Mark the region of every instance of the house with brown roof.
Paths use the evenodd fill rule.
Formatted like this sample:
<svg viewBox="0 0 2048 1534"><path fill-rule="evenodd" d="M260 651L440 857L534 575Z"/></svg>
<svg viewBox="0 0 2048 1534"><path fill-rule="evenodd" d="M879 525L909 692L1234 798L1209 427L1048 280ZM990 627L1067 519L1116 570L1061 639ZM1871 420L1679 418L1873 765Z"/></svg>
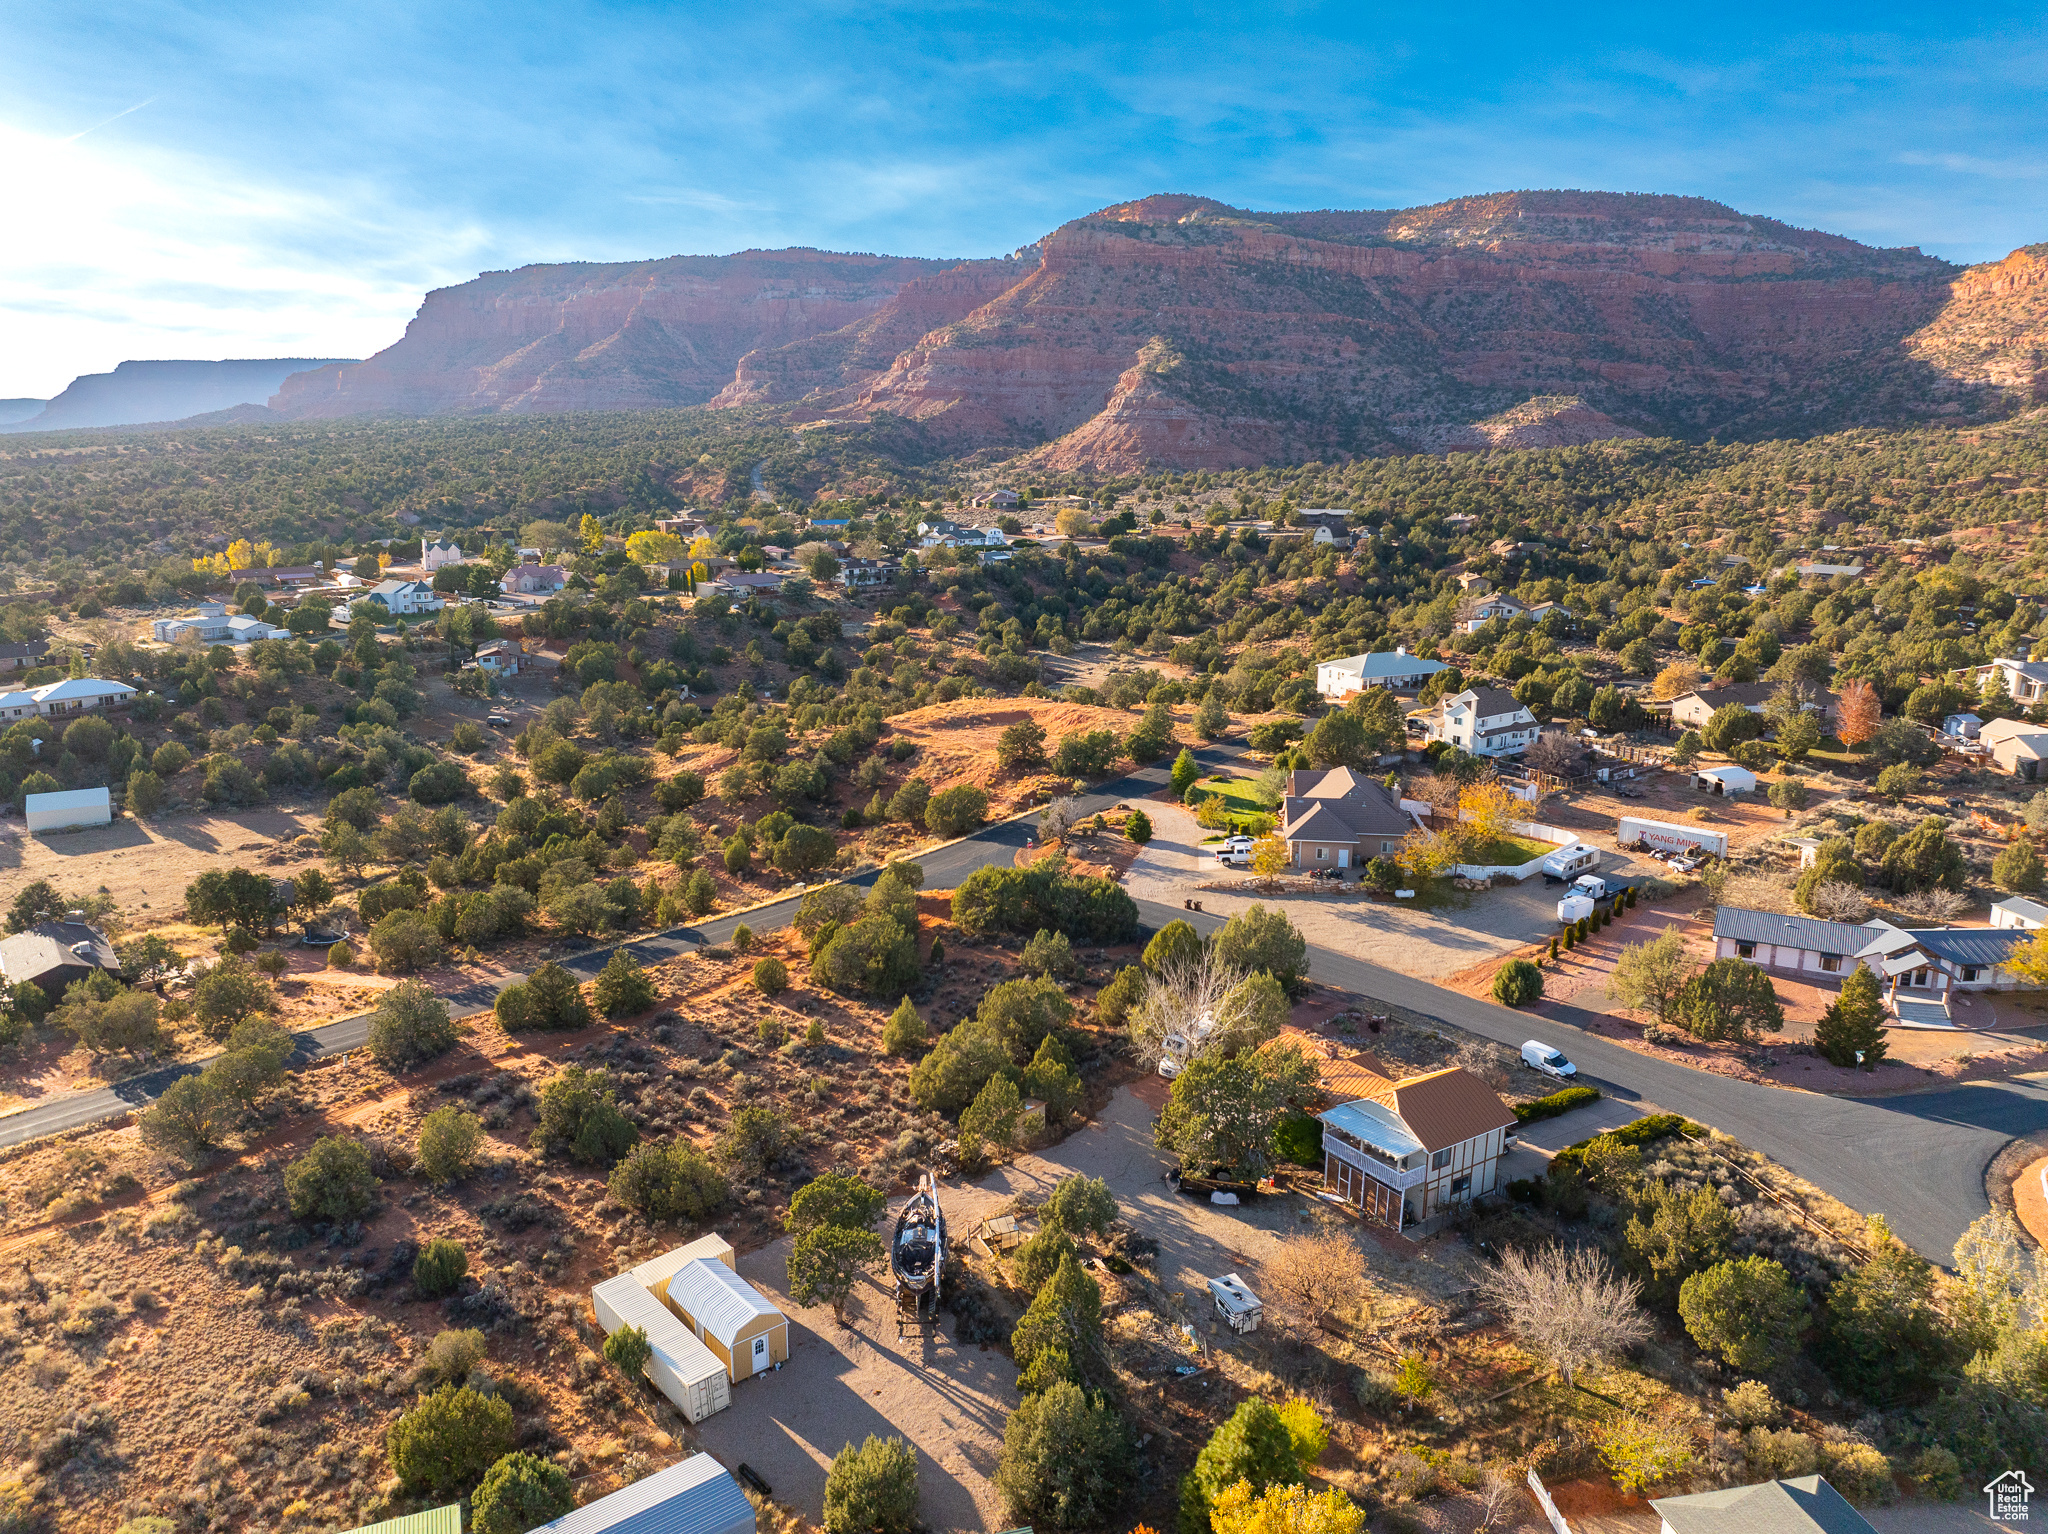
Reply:
<svg viewBox="0 0 2048 1534"><path fill-rule="evenodd" d="M1348 869L1380 856L1392 856L1418 822L1400 806L1399 795L1374 779L1346 767L1321 771L1298 769L1291 772L1281 810L1280 834L1296 867L1307 869Z"/></svg>
<svg viewBox="0 0 2048 1534"><path fill-rule="evenodd" d="M1262 1048L1297 1047L1318 1069L1319 1092L1326 1106L1316 1116L1322 1125L1325 1187L1369 1219L1400 1230L1423 1224L1499 1189L1499 1164L1512 1142L1516 1118L1501 1098L1478 1077L1460 1066L1393 1080L1375 1058L1289 1027Z"/></svg>
<svg viewBox="0 0 2048 1534"><path fill-rule="evenodd" d="M1674 726L1681 728L1702 729L1718 709L1737 703L1753 714L1761 715L1781 684L1768 682L1730 684L1686 693L1672 700L1671 716ZM1836 699L1832 694L1816 691L1806 703L1808 711L1821 713L1825 721L1833 722Z"/></svg>

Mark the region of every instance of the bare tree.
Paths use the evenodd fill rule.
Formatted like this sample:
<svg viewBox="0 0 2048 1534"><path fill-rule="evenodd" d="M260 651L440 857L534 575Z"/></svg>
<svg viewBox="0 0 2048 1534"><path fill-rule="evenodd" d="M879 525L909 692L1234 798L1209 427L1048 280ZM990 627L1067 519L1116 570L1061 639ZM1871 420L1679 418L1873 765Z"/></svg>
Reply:
<svg viewBox="0 0 2048 1534"><path fill-rule="evenodd" d="M1828 880L1816 884L1810 894L1810 903L1815 914L1828 920L1855 924L1867 920L1872 908L1871 901L1861 887L1837 880Z"/></svg>
<svg viewBox="0 0 2048 1534"><path fill-rule="evenodd" d="M1228 1051L1253 1046L1277 1034L1288 1018L1289 1005L1283 988L1269 974L1248 974L1228 964L1209 946L1197 958L1168 964L1161 974L1148 977L1143 995L1131 1011L1126 1030L1142 1062L1154 1067L1168 1051L1167 1040L1180 1040L1183 1047L1174 1051L1185 1062L1218 1047Z"/></svg>
<svg viewBox="0 0 2048 1534"><path fill-rule="evenodd" d="M1408 780L1403 790L1404 796L1430 805L1435 810L1454 810L1463 789L1455 779L1446 774L1431 773Z"/></svg>
<svg viewBox="0 0 2048 1534"><path fill-rule="evenodd" d="M1496 1268L1481 1281L1481 1292L1501 1311L1512 1331L1524 1342L1547 1357L1571 1385L1578 1371L1599 1363L1650 1336L1650 1327L1640 1305L1641 1286L1636 1280L1615 1274L1603 1256L1593 1251L1570 1251L1552 1243L1532 1253L1514 1247L1507 1250Z"/></svg>
<svg viewBox="0 0 2048 1534"><path fill-rule="evenodd" d="M1970 907L1970 899L1961 893L1936 887L1899 896L1889 902L1894 909L1908 916L1925 920L1948 921L1961 914Z"/></svg>
<svg viewBox="0 0 2048 1534"><path fill-rule="evenodd" d="M1041 837L1047 843L1060 841L1070 833L1078 818L1078 800L1073 796L1054 798L1041 813Z"/></svg>
<svg viewBox="0 0 2048 1534"><path fill-rule="evenodd" d="M1524 759L1529 766L1557 777L1568 777L1576 774L1583 759L1583 753L1570 737L1562 733L1554 732L1540 735L1537 741L1527 749Z"/></svg>
<svg viewBox="0 0 2048 1534"><path fill-rule="evenodd" d="M1320 1326L1327 1315L1341 1303L1359 1298L1365 1291L1369 1280L1366 1265L1356 1246L1341 1233L1328 1229L1291 1236L1281 1241L1273 1256L1264 1262L1263 1271L1268 1287L1276 1289L1293 1301L1309 1321Z"/></svg>
<svg viewBox="0 0 2048 1534"><path fill-rule="evenodd" d="M1511 1515L1523 1505L1523 1489L1526 1483L1526 1472L1518 1474L1515 1466L1496 1461L1486 1465L1472 1491L1479 1504L1480 1517L1473 1534L1487 1534L1498 1526L1515 1521Z"/></svg>

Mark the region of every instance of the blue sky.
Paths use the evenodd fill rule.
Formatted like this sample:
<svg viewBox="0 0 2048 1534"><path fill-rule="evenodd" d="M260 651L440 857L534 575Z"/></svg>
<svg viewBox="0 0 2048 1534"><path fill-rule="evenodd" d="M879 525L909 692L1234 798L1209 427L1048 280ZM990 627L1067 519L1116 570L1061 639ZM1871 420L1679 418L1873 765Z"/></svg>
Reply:
<svg viewBox="0 0 2048 1534"><path fill-rule="evenodd" d="M1156 191L1189 191L1256 208L1401 207L1505 188L1569 187L1688 193L1881 245L1913 244L1958 262L1991 259L2048 235L2048 22L2036 6L1728 7L1692 18L1667 7L1168 5L1087 9L1014 3L700 6L295 0L293 5L110 0L85 8L0 0L0 173L14 227L0 246L0 396L52 394L74 376L133 357L364 355L396 339L425 289L527 261L620 259L791 245L939 256L999 254L1095 207Z"/></svg>

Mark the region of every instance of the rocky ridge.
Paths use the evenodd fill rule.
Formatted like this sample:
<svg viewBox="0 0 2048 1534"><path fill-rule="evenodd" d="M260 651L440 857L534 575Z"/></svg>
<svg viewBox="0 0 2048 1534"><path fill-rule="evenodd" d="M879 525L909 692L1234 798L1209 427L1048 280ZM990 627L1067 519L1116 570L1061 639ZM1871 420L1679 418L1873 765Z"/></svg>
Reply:
<svg viewBox="0 0 2048 1534"><path fill-rule="evenodd" d="M1088 214L1004 260L938 262L791 250L608 266L530 267L431 294L403 340L367 362L290 379L271 405L287 415L525 411L693 405L777 410L796 427L907 417L959 452L991 450L1062 468L1221 467L1389 450L1461 450L1571 444L1632 435L1800 435L1845 425L1996 416L2040 397L2048 351L2048 263L2037 246L1987 266L1962 270L1911 249L1881 250L1690 197L1521 191L1404 210L1259 213L1188 195L1153 196Z"/></svg>

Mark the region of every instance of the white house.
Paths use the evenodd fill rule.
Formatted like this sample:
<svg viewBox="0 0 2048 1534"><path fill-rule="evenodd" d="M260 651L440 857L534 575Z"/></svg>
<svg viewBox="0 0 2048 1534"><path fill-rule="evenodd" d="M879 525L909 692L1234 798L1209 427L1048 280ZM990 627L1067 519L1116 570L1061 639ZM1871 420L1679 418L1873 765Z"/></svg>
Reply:
<svg viewBox="0 0 2048 1534"><path fill-rule="evenodd" d="M259 618L243 614L230 614L224 602L208 601L199 604L195 612L181 617L155 620L152 625L153 636L161 643L177 643L189 637L206 644L221 643L236 645L262 639L289 637L289 629L271 625Z"/></svg>
<svg viewBox="0 0 2048 1534"><path fill-rule="evenodd" d="M1425 732L1431 740L1441 740L1475 755L1502 757L1522 752L1537 739L1539 731L1534 715L1505 689L1485 684L1445 699L1425 721Z"/></svg>
<svg viewBox="0 0 2048 1534"><path fill-rule="evenodd" d="M1007 537L998 528L984 528L956 523L943 519L936 519L928 522L922 521L918 524L919 548L946 546L976 549L1008 547Z"/></svg>
<svg viewBox="0 0 2048 1534"><path fill-rule="evenodd" d="M444 567L465 563L466 556L460 546L452 541L435 540L423 537L421 565L429 574Z"/></svg>
<svg viewBox="0 0 2048 1534"><path fill-rule="evenodd" d="M413 580L385 579L354 600L383 606L392 616L407 616L438 612L445 604L443 598L426 582Z"/></svg>
<svg viewBox="0 0 2048 1534"><path fill-rule="evenodd" d="M1972 741L1979 739L1984 721L1975 712L1953 713L1944 717L1941 728L1943 733L1956 739Z"/></svg>
<svg viewBox="0 0 2048 1534"><path fill-rule="evenodd" d="M25 795L24 805L27 830L32 833L69 828L109 824L111 820L110 789L103 787Z"/></svg>
<svg viewBox="0 0 2048 1534"><path fill-rule="evenodd" d="M27 696L34 698L38 714L56 717L75 715L89 710L122 706L137 696L137 689L127 684L99 678L73 678L34 689Z"/></svg>
<svg viewBox="0 0 2048 1534"><path fill-rule="evenodd" d="M1995 928L2013 928L2029 931L2037 930L2048 925L2048 907L2022 897L2014 896L1994 903L1990 908L1990 925Z"/></svg>
<svg viewBox="0 0 2048 1534"><path fill-rule="evenodd" d="M1459 607L1456 627L1467 633L1476 633L1487 623L1497 618L1508 622L1530 611L1524 604L1504 593L1490 593L1467 601Z"/></svg>
<svg viewBox="0 0 2048 1534"><path fill-rule="evenodd" d="M0 724L39 715L40 711L34 693L19 691L0 692Z"/></svg>
<svg viewBox="0 0 2048 1534"><path fill-rule="evenodd" d="M1369 687L1383 687L1396 691L1417 691L1434 675L1446 669L1446 663L1410 655L1403 646L1390 651L1366 653L1318 663L1316 683L1319 695L1341 701Z"/></svg>
<svg viewBox="0 0 2048 1534"><path fill-rule="evenodd" d="M497 676L516 676L521 672L527 659L520 645L515 641L499 640L479 646L474 658L461 669L476 669Z"/></svg>
<svg viewBox="0 0 2048 1534"><path fill-rule="evenodd" d="M1856 925L1723 906L1716 912L1716 958L1739 958L1769 969L1807 974L1816 978L1844 976L1860 965L1873 971L1886 988L1886 1003L1901 1020L1939 1027L1952 1026L1949 1008L1957 992L2017 989L2021 980L2002 967L2015 949L2028 940L2029 930L2017 922L1980 927L1902 929L1880 919Z"/></svg>
<svg viewBox="0 0 2048 1534"><path fill-rule="evenodd" d="M1992 671L2003 675L2007 690L2015 702L2026 705L2048 700L2048 663L2000 657L1983 666L1972 668L1970 673L1980 691Z"/></svg>

